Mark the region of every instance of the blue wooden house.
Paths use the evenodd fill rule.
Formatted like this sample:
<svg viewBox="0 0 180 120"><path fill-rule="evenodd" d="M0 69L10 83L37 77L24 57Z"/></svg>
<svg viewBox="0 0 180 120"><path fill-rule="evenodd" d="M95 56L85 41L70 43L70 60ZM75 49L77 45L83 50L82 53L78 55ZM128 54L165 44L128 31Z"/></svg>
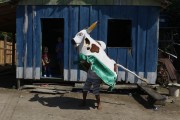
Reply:
<svg viewBox="0 0 180 120"><path fill-rule="evenodd" d="M85 0L40 0L36 1L28 0L20 0L16 10L16 33L17 55L17 79L33 79L38 80L45 77L42 76L42 61L41 63L42 50L44 46L48 46L51 60L51 65L52 77L47 78L55 78L66 81L86 81L86 72L79 69L77 64L74 64L74 61L78 60L78 54L75 48L71 45L71 41L75 34L82 29L88 27L92 22L98 21L98 25L91 34L91 37L95 39L104 41L107 45L106 52L110 58L114 59L118 63L124 66L137 74L148 79L151 84L155 83L157 75L156 73L157 69L158 49L158 29L160 5L161 0ZM59 70L56 58L56 46L58 37L63 37L64 52L63 75L58 75ZM139 80L131 74L126 72L119 68L118 81L123 81L131 83L137 83L142 81Z"/></svg>

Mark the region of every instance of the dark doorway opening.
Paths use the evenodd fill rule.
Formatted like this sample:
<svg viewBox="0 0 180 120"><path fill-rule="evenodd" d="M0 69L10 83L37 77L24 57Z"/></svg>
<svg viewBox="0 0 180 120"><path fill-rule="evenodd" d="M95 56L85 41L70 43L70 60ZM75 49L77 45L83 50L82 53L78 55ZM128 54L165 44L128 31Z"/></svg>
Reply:
<svg viewBox="0 0 180 120"><path fill-rule="evenodd" d="M41 77L44 78L63 78L63 68L64 64L63 63L64 57L63 53L64 54L64 19L62 18L43 18L41 19L42 29L42 46L41 50L42 54L42 62ZM60 38L62 39L61 52L61 63L59 60L59 52L57 51L58 41L59 37ZM46 65L44 61L47 61L47 65ZM49 57L48 58L48 59L45 58Z"/></svg>

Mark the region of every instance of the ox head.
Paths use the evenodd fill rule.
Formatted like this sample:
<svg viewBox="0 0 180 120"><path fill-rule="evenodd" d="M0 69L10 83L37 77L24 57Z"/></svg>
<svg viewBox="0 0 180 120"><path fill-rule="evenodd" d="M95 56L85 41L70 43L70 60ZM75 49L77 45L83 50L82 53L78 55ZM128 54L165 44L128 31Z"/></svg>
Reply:
<svg viewBox="0 0 180 120"><path fill-rule="evenodd" d="M82 41L88 36L89 36L90 32L96 27L97 23L97 21L93 23L89 28L81 30L82 31L78 32L72 40L72 45L73 43L76 47L79 46Z"/></svg>

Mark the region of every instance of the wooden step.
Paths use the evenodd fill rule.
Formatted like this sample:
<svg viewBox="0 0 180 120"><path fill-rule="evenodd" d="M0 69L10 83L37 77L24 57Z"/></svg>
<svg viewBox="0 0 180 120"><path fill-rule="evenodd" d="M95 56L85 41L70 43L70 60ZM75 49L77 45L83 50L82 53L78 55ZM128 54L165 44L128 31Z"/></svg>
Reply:
<svg viewBox="0 0 180 120"><path fill-rule="evenodd" d="M150 99L148 99L149 101L150 102L154 105L165 105L165 103L166 97L157 92L149 86L147 85L142 85L138 84L138 87L146 93L148 94L146 95L148 95Z"/></svg>

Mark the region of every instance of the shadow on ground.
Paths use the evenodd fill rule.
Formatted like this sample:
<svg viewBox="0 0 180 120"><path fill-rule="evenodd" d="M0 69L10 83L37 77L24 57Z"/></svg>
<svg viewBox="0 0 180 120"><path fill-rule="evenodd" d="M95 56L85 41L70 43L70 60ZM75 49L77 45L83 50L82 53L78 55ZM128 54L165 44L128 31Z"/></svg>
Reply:
<svg viewBox="0 0 180 120"><path fill-rule="evenodd" d="M35 94L34 97L29 100L29 101L34 102L38 101L41 104L45 106L52 107L59 107L61 109L73 109L80 110L84 109L82 110L86 109L87 110L94 109L96 108L95 104L95 100L89 99L87 99L87 103L86 106L81 106L82 99L80 99L72 97L65 97L64 95L52 97L40 97L39 94Z"/></svg>
<svg viewBox="0 0 180 120"><path fill-rule="evenodd" d="M148 96L147 95L137 94L138 93L132 95L135 100L145 108L147 109L151 109L154 108L153 104L149 102L148 101Z"/></svg>
<svg viewBox="0 0 180 120"><path fill-rule="evenodd" d="M84 109L88 110L92 109L96 109L95 103L96 103L95 99L87 99L87 105L83 107L79 105L82 101L82 99L80 99L73 97L68 97L63 94L59 96L49 97L41 97L42 94L40 94L36 93L29 101L34 102L36 101L40 103L45 106L52 107L59 107L61 109L75 109L80 110ZM148 109L152 109L153 107L153 105L147 101L146 97L148 96L143 92L138 89L127 89L119 90L121 89L116 89L111 92L103 91L101 91L101 93L106 94L114 94L127 95L134 98L135 100L145 108ZM112 102L102 101L100 102L105 103L119 105L123 105L125 104L114 103ZM75 89L70 92L76 92L80 93L83 91L79 89ZM92 92L91 90L90 92Z"/></svg>

